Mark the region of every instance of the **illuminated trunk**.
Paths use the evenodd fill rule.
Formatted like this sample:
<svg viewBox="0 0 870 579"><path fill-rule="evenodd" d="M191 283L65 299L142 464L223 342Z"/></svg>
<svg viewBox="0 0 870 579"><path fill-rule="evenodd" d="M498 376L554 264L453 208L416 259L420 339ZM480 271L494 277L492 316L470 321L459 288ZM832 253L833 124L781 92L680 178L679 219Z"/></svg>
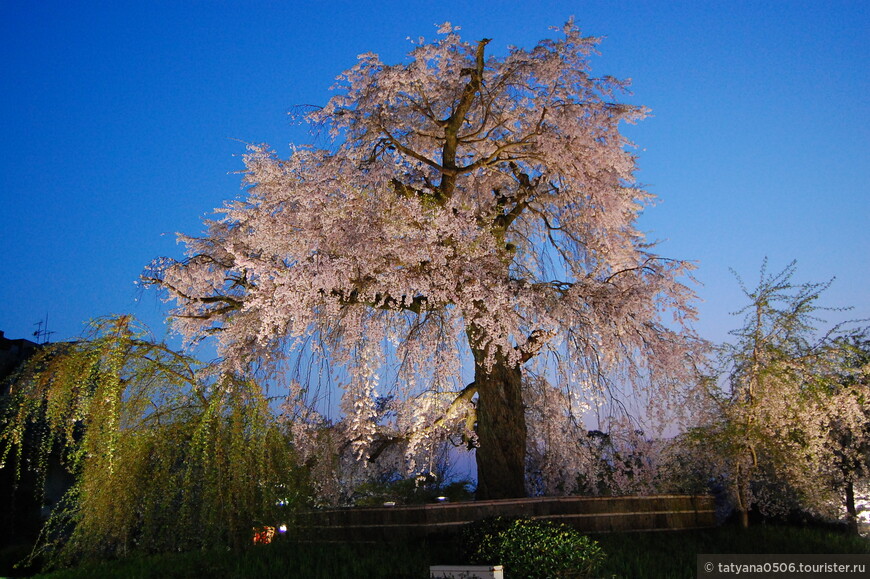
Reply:
<svg viewBox="0 0 870 579"><path fill-rule="evenodd" d="M736 509L738 513L740 526L745 529L749 527L749 512L750 490L750 477L748 472L746 472L742 465L738 464L736 478L736 494L737 502Z"/></svg>
<svg viewBox="0 0 870 579"><path fill-rule="evenodd" d="M858 514L855 502L854 488L854 484L852 480L847 480L845 490L845 501L847 512L847 520L850 531L855 534L859 534L858 518Z"/></svg>
<svg viewBox="0 0 870 579"><path fill-rule="evenodd" d="M478 395L477 408L477 433L479 446L476 452L478 483L476 495L477 500L525 497L524 477L527 433L522 395L521 369L518 365L510 366L501 354L497 355L491 368L487 368L484 363L485 354L478 350L473 350L475 361L475 381Z"/></svg>

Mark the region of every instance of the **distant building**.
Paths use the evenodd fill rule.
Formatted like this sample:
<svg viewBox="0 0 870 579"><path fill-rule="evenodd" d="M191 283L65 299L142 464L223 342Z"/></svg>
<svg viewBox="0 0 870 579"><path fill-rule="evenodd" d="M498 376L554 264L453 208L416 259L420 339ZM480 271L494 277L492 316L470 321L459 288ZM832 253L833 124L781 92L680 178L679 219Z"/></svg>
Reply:
<svg viewBox="0 0 870 579"><path fill-rule="evenodd" d="M28 544L34 542L42 523L42 501L39 497L39 479L31 469L22 467L20 479L15 476L14 459L10 458L4 468L0 469L0 549L13 545ZM41 345L26 339L8 339L0 330L0 409L9 403L8 393L10 385L9 379L17 369L40 349ZM28 436L25 442L29 452L35 445L32 436Z"/></svg>
<svg viewBox="0 0 870 579"><path fill-rule="evenodd" d="M7 378L26 360L36 352L40 347L40 345L27 339L10 339L6 338L4 332L0 330L0 394L6 394L8 390Z"/></svg>

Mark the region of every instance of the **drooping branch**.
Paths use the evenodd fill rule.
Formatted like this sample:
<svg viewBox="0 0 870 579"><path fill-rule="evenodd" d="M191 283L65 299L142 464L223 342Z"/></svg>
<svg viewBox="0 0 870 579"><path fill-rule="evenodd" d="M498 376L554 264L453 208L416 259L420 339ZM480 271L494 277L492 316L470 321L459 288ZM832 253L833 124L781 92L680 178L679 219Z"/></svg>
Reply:
<svg viewBox="0 0 870 579"><path fill-rule="evenodd" d="M373 463L377 461L381 454L391 446L398 443L407 441L408 437L404 435L398 435L380 439L372 444L372 446L368 454L368 462ZM344 449L356 442L361 442L361 439L347 441L343 446Z"/></svg>

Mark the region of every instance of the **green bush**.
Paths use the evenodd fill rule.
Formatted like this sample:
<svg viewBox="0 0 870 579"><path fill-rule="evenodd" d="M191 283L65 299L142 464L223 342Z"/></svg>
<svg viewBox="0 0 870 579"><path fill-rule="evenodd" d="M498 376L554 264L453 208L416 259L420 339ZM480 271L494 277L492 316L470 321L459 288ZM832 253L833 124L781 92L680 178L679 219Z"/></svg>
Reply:
<svg viewBox="0 0 870 579"><path fill-rule="evenodd" d="M567 525L543 521L497 517L473 523L467 526L463 533L469 561L474 564L502 565L507 574L529 578L570 577L582 577L592 575L604 562L604 552L597 543Z"/></svg>

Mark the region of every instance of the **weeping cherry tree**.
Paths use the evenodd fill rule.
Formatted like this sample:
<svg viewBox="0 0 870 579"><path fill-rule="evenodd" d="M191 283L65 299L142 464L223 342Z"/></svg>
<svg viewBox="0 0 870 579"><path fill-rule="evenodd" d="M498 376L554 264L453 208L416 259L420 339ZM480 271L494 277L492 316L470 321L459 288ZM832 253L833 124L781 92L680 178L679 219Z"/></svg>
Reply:
<svg viewBox="0 0 870 579"><path fill-rule="evenodd" d="M693 317L692 292L681 282L691 265L657 255L635 223L653 197L635 182L636 160L619 126L645 117L646 109L616 101L628 82L591 75L589 61L599 41L582 35L572 19L561 29L559 38L543 40L531 49L511 47L503 54L490 54L490 39L466 43L449 23L442 26L435 42L416 41L405 62L389 66L370 53L339 77L334 96L322 107L308 110L303 118L325 137L321 147L297 147L283 159L266 146L252 146L245 158L246 196L226 204L201 237L181 236L187 251L186 259L158 258L145 270L144 281L161 287L177 306L171 314L176 329L192 341L215 334L226 363L241 370L291 354L311 360L319 356L344 369L345 406L357 416L352 437L364 457L373 438L375 403L383 388L396 389L396 413L413 413L421 396L453 392L442 413L470 412L478 472L478 499L523 496L527 430L524 413L523 376L535 370L557 376L560 387L573 396L624 383L667 385L684 373L693 339L685 324ZM443 423L408 420L410 438ZM464 360L473 365L473 383L466 385L461 377ZM396 380L379 382L391 363Z"/></svg>

